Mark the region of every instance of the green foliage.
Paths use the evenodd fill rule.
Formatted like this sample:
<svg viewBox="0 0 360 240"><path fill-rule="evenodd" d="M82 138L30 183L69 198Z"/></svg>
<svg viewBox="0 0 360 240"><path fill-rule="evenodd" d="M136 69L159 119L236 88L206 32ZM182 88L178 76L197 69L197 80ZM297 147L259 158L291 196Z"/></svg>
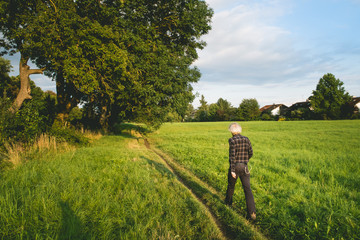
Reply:
<svg viewBox="0 0 360 240"><path fill-rule="evenodd" d="M165 120L167 122L180 122L184 119L176 112L169 112L166 117Z"/></svg>
<svg viewBox="0 0 360 240"><path fill-rule="evenodd" d="M247 121L252 120L256 120L260 114L259 107L256 99L244 99L242 103L238 108L231 107L231 103L226 100L221 98L215 103L208 105L203 95L202 94L200 101L201 106L196 110L195 117L194 121L206 122L207 121L218 121L241 120L245 120Z"/></svg>
<svg viewBox="0 0 360 240"><path fill-rule="evenodd" d="M41 115L38 108L38 103L31 101L23 105L22 109L14 114L8 113L8 118L2 124L4 128L4 138L8 140L8 141L21 142L25 143L32 142L38 135L46 130L46 124L44 124L46 121L45 116Z"/></svg>
<svg viewBox="0 0 360 240"><path fill-rule="evenodd" d="M209 105L209 120L212 121L216 121L218 119L217 115L219 108L220 108L218 104L214 103L213 103Z"/></svg>
<svg viewBox="0 0 360 240"><path fill-rule="evenodd" d="M40 159L2 173L0 185L0 239L7 239L154 239L221 239L220 232L208 216L204 208L164 165L163 161L149 151L135 139L118 136L108 136L102 138L90 147L84 147L65 154Z"/></svg>
<svg viewBox="0 0 360 240"><path fill-rule="evenodd" d="M358 188L360 171L358 167L360 151L359 147L360 137L359 120L344 121L252 122L242 122L243 134L251 140L254 151L254 155L249 164L251 175L251 184L255 199L257 211L257 219L256 226L267 236L272 239L356 239L360 234L360 227L357 223L360 216L359 193ZM224 199L227 185L228 155L228 147L227 140L231 135L227 130L229 123L175 123L163 125L160 130L151 136L156 145L173 157L180 166L188 171L223 195L219 197ZM241 215L246 216L246 203L240 183L238 181L234 196L234 207Z"/></svg>
<svg viewBox="0 0 360 240"><path fill-rule="evenodd" d="M80 132L73 127L69 126L64 126L62 122L56 120L50 130L47 132L52 136L56 137L57 140L61 142L66 142L70 144L77 145L85 145L89 143L89 139L87 138Z"/></svg>
<svg viewBox="0 0 360 240"><path fill-rule="evenodd" d="M235 117L236 109L232 107L230 102L221 98L215 103L208 105L203 95L202 94L200 101L200 105L195 114L195 121L205 122L208 121L226 121L235 119Z"/></svg>
<svg viewBox="0 0 360 240"><path fill-rule="evenodd" d="M206 44L199 38L210 30L210 20L213 13L204 0L193 0L179 1L175 0L155 2L151 1L90 0L72 1L63 0L55 1L30 1L20 0L10 1L1 0L0 5L0 31L5 38L0 43L8 52L19 51L23 56L34 60L37 66L46 69L44 73L56 80L58 99L58 112L66 114L82 100L86 105L85 116L105 128L117 122L130 120L143 122L156 127L164 121L168 112L175 112L184 118L188 103L194 99L191 83L198 81L200 74L199 70L191 66L198 56L196 51L203 48Z"/></svg>
<svg viewBox="0 0 360 240"><path fill-rule="evenodd" d="M260 115L259 105L256 99L252 98L254 99L243 99L239 107L239 111L238 109L239 115L239 119L245 121L247 121L256 120Z"/></svg>
<svg viewBox="0 0 360 240"><path fill-rule="evenodd" d="M273 120L273 119L271 115L267 113L263 113L262 115L261 113L261 119L266 121L269 120Z"/></svg>
<svg viewBox="0 0 360 240"><path fill-rule="evenodd" d="M234 108L232 108L231 103L224 99L220 98L217 102L218 108L216 116L216 120L221 121L227 121L231 120L233 115L234 115Z"/></svg>
<svg viewBox="0 0 360 240"><path fill-rule="evenodd" d="M323 76L319 81L317 85L316 90L313 91L313 95L309 97L312 107L314 111L318 118L323 119L340 119L345 118L343 109L345 105L351 101L351 96L345 90L343 86L342 88L343 83L332 74L328 73Z"/></svg>
<svg viewBox="0 0 360 240"><path fill-rule="evenodd" d="M9 75L11 68L11 66L10 61L0 57L0 97L4 99L12 100L15 99L18 92L20 83L19 84L19 79L14 77L10 77Z"/></svg>
<svg viewBox="0 0 360 240"><path fill-rule="evenodd" d="M294 120L308 120L313 118L313 114L310 109L306 108L300 108L295 110L294 110L290 112L290 114L289 119Z"/></svg>
<svg viewBox="0 0 360 240"><path fill-rule="evenodd" d="M33 99L26 101L20 110L15 113L9 111L11 104L10 100L3 99L0 104L1 106L1 117L0 122L2 143L6 142L21 142L25 144L31 143L42 133L48 130L51 126L55 118L55 99L51 99L50 95L43 93L41 89L33 87Z"/></svg>
<svg viewBox="0 0 360 240"><path fill-rule="evenodd" d="M209 119L209 107L205 99L204 95L201 95L201 99L199 100L201 105L199 107L196 113L196 119L201 122L210 120Z"/></svg>
<svg viewBox="0 0 360 240"><path fill-rule="evenodd" d="M83 110L78 107L74 107L70 112L67 120L69 121L71 125L77 128L81 128L82 124L83 116Z"/></svg>
<svg viewBox="0 0 360 240"><path fill-rule="evenodd" d="M189 103L188 106L188 107L185 113L184 119L186 122L190 122L195 120L195 117L196 111L193 106L193 105Z"/></svg>

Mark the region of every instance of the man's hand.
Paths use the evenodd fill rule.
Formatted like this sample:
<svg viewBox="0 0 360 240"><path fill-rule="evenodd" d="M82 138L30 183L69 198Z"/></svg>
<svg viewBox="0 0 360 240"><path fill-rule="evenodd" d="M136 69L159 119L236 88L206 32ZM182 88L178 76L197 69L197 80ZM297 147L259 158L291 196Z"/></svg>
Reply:
<svg viewBox="0 0 360 240"><path fill-rule="evenodd" d="M236 173L235 172L231 172L232 177L235 178L236 178Z"/></svg>

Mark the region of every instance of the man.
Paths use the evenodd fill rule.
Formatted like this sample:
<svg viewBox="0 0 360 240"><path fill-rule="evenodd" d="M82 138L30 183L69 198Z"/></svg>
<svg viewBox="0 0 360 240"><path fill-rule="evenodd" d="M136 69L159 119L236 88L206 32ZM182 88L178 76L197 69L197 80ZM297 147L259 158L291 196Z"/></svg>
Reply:
<svg viewBox="0 0 360 240"><path fill-rule="evenodd" d="M242 129L240 125L236 123L231 123L228 130L232 133L233 137L229 139L229 161L230 165L228 173L228 183L226 195L225 203L230 206L232 205L232 197L234 193L234 190L237 179L237 177L240 177L245 195L246 202L247 208L247 217L252 220L256 220L256 212L254 198L250 186L250 173L247 165L249 161L253 154L253 152L250 140L246 137L241 135Z"/></svg>

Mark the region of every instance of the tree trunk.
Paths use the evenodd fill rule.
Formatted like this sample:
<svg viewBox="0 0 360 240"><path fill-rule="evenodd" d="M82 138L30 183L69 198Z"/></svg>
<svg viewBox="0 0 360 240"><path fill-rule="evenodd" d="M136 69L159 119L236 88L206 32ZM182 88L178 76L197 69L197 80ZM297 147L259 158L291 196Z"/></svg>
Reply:
<svg viewBox="0 0 360 240"><path fill-rule="evenodd" d="M67 81L66 80L63 75L62 69L59 69L57 73L56 79L57 99L58 102L57 107L57 113L58 111L57 117L61 122L65 122L67 119L71 110L75 107L76 107L79 102L78 98L74 96L76 90L72 83Z"/></svg>
<svg viewBox="0 0 360 240"><path fill-rule="evenodd" d="M99 122L102 127L105 131L107 131L109 124L108 120L111 115L110 110L109 112L108 107L107 105L103 105L101 108L101 113L100 120Z"/></svg>
<svg viewBox="0 0 360 240"><path fill-rule="evenodd" d="M19 67L20 81L20 89L16 99L15 100L11 108L11 111L14 112L18 111L26 99L30 99L32 98L30 94L31 92L30 84L30 80L29 76L32 74L43 74L43 69L32 69L27 65L28 59L21 56Z"/></svg>

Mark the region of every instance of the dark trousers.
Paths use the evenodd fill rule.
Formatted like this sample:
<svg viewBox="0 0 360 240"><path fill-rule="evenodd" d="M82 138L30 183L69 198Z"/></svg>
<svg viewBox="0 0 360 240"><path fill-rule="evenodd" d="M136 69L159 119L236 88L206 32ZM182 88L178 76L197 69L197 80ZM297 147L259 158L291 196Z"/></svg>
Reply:
<svg viewBox="0 0 360 240"><path fill-rule="evenodd" d="M231 170L229 168L228 175L228 183L226 195L225 202L227 205L231 205L233 200L232 199L234 192L235 185L238 177L240 177L245 196L247 208L248 216L252 213L256 213L254 198L250 186L250 172L249 172L247 164L241 163L237 163L235 167L236 178L233 178L231 174Z"/></svg>

